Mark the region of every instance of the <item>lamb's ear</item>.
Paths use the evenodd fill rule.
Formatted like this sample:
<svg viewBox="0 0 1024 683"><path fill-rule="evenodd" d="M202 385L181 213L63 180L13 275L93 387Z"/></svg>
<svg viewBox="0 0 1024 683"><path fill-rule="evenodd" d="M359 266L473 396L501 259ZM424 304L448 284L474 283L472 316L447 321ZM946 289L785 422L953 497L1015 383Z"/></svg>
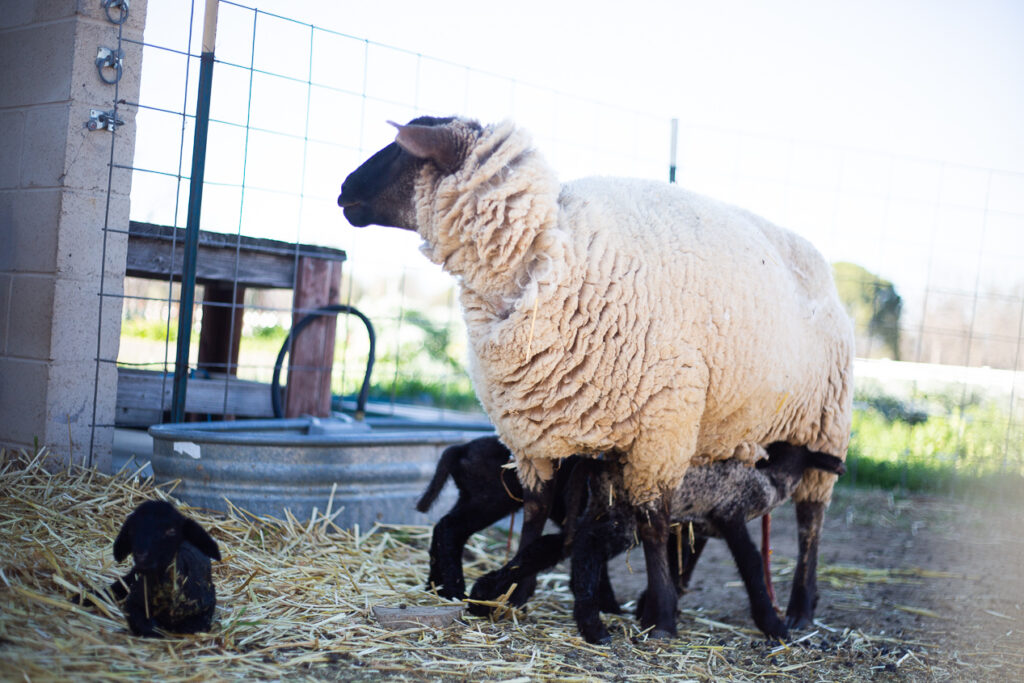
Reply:
<svg viewBox="0 0 1024 683"><path fill-rule="evenodd" d="M221 559L218 545L206 531L198 523L191 519L186 519L183 525L183 538L190 543L210 558L217 560Z"/></svg>
<svg viewBox="0 0 1024 683"><path fill-rule="evenodd" d="M401 125L389 120L389 123L397 128L396 143L404 150L415 157L432 161L444 171L448 173L454 172L461 164L461 146L456 132L448 126Z"/></svg>
<svg viewBox="0 0 1024 683"><path fill-rule="evenodd" d="M131 531L135 521L130 514L122 526L114 542L113 549L114 557L117 562L121 562L128 557L131 552Z"/></svg>

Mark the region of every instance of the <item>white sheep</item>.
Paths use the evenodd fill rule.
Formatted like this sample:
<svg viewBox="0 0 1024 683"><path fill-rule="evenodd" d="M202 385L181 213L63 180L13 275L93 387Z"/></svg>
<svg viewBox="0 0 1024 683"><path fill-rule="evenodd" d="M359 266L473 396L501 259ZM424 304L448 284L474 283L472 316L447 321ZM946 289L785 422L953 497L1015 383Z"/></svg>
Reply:
<svg viewBox="0 0 1024 683"><path fill-rule="evenodd" d="M338 201L351 225L381 224L418 231L425 255L458 278L470 344L470 372L478 397L502 439L515 455L519 476L529 490L522 545L538 537L550 500L547 483L557 462L574 454L623 453L626 490L639 513L650 587L642 624L661 636L674 634L674 595L664 553L669 524L662 493L677 488L691 462L755 457L751 445L782 441L845 458L851 421L852 327L836 293L828 264L806 240L743 210L655 181L593 177L561 185L523 130L508 122L485 127L467 119L422 117L398 128L396 139L346 178ZM799 571L813 569L821 518L836 477L813 469L806 473L793 499L806 502ZM813 613L813 594L795 609L791 599L790 622L803 622Z"/></svg>

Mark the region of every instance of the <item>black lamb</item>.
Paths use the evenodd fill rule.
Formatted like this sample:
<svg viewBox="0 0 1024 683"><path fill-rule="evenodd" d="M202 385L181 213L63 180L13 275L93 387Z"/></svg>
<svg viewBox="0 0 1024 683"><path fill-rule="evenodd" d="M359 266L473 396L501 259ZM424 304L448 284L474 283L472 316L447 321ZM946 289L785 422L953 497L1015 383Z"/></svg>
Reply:
<svg viewBox="0 0 1024 683"><path fill-rule="evenodd" d="M161 501L146 501L139 505L126 519L114 543L113 550L115 559L120 562L133 555L134 565L129 573L109 587L113 597L120 602L130 630L136 635L159 638L162 631L177 633L192 633L210 630L216 604L216 595L211 570L211 559L221 560L218 545L197 522L181 514L172 504Z"/></svg>
<svg viewBox="0 0 1024 683"><path fill-rule="evenodd" d="M514 471L505 467L511 460L511 453L496 437L488 436L447 448L439 459L434 476L417 505L417 511L428 512L450 476L458 490L458 499L449 512L434 525L430 550L430 567L426 588L435 590L443 597L461 599L466 597L462 560L463 550L470 536L523 508L523 488ZM570 514L569 509L575 502L569 499L570 481L581 458L571 458L563 462L556 473L553 495L551 519L562 526L571 514L580 514L581 508ZM553 565L569 551L562 534L545 534L531 544L532 552L546 561L551 554L558 556ZM605 569L600 575L600 610L608 613L619 613L619 607ZM521 607L533 592L536 584L536 573L517 576L518 587L511 603ZM471 606L472 613L486 614L487 608Z"/></svg>
<svg viewBox="0 0 1024 683"><path fill-rule="evenodd" d="M695 538L719 537L726 540L747 591L753 620L760 630L770 637L785 638L789 635L787 625L776 613L767 589L762 558L750 537L745 523L769 512L789 498L799 483L806 469L813 468L840 475L845 471L844 463L834 456L783 442L777 442L766 446L768 457L752 468L736 461L722 461L689 469L680 487L666 496L671 521L683 529L692 526ZM608 559L635 544L638 524L626 497L620 463L606 462L590 465L597 475L588 478L589 500L586 513L579 518L572 547L572 588L575 600L574 615L581 633L588 642L606 642L610 637L600 620L596 607L598 571L605 567ZM674 585L677 592L684 587L702 546L701 542L683 555L684 565L680 567L670 548L669 563L676 577L663 577L662 585ZM794 578L794 590L803 590L800 576ZM649 599L646 591L639 602Z"/></svg>

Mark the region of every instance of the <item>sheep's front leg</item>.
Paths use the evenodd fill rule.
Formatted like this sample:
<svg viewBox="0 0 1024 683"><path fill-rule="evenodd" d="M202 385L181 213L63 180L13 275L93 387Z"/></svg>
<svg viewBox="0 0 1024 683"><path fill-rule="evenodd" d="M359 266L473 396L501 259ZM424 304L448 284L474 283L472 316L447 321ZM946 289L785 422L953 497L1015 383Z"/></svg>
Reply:
<svg viewBox="0 0 1024 683"><path fill-rule="evenodd" d="M825 503L806 500L795 502L798 529L798 553L797 564L793 580L786 622L790 628L804 628L812 623L818 598L816 574L819 545L825 510Z"/></svg>
<svg viewBox="0 0 1024 683"><path fill-rule="evenodd" d="M789 636L786 626L775 612L773 603L768 593L760 554L749 535L745 521L740 517L729 517L712 520L727 542L747 591L753 620L760 630L770 637L784 639Z"/></svg>
<svg viewBox="0 0 1024 683"><path fill-rule="evenodd" d="M667 638L676 636L675 612L678 599L668 559L667 547L670 531L670 516L664 497L660 497L651 504L636 508L638 531L643 546L648 582L643 608L643 612L640 616L642 630L654 626L649 635L654 638Z"/></svg>

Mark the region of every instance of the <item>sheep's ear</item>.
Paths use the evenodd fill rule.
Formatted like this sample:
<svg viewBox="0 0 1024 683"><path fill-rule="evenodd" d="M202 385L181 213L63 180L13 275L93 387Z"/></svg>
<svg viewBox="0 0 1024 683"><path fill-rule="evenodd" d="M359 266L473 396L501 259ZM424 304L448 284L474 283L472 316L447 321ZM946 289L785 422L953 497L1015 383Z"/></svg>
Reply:
<svg viewBox="0 0 1024 683"><path fill-rule="evenodd" d="M415 157L432 161L444 171L450 173L455 171L461 164L460 144L454 130L448 126L403 125L388 121L397 128L396 143L404 150Z"/></svg>
<svg viewBox="0 0 1024 683"><path fill-rule="evenodd" d="M114 542L113 549L114 557L117 562L121 562L126 559L131 552L131 532L134 521L130 514L122 526Z"/></svg>
<svg viewBox="0 0 1024 683"><path fill-rule="evenodd" d="M212 538L198 523L191 519L186 519L183 526L183 538L190 543L210 558L217 560L221 559L218 545Z"/></svg>

